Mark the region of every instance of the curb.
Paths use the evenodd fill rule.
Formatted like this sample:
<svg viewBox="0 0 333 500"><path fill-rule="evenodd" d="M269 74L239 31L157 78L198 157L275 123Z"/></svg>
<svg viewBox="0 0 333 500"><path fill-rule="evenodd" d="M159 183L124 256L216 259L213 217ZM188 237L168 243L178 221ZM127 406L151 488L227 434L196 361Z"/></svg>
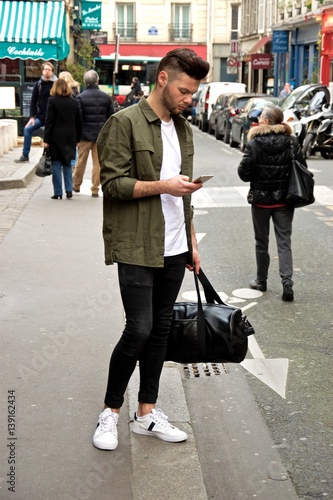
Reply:
<svg viewBox="0 0 333 500"><path fill-rule="evenodd" d="M37 163L33 165L25 165L19 168L20 169L10 177L0 179L0 190L19 188L25 188L31 180L35 173L36 167L37 167Z"/></svg>

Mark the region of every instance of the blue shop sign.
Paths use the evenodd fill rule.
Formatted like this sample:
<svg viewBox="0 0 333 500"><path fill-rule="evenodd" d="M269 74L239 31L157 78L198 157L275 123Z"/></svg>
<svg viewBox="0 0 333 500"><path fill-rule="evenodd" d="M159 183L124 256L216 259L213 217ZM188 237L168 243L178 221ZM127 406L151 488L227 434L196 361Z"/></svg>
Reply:
<svg viewBox="0 0 333 500"><path fill-rule="evenodd" d="M278 31L273 31L272 46L272 52L275 53L287 53L289 50L289 31L285 30L276 30Z"/></svg>

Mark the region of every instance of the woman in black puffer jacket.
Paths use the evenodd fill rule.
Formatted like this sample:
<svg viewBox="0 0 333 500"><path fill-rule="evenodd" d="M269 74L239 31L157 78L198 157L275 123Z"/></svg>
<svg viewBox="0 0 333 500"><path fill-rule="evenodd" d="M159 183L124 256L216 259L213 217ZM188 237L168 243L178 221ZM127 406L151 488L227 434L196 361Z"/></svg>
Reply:
<svg viewBox="0 0 333 500"><path fill-rule="evenodd" d="M247 145L241 162L238 168L239 177L245 182L250 182L250 190L247 198L252 207L252 216L256 246L257 278L250 283L250 287L262 291L266 291L268 271L270 260L268 249L269 245L269 236L270 218L272 218L277 244L279 260L279 270L283 288L282 300L291 302L294 298L292 275L293 275L293 268L291 242L292 224L294 212L294 207L286 203L286 198L291 162L291 142L292 140L295 158L307 167L306 163L297 138L291 135L291 128L283 122L283 111L275 105L267 105L263 110L259 120L259 126L252 128L249 133Z"/></svg>

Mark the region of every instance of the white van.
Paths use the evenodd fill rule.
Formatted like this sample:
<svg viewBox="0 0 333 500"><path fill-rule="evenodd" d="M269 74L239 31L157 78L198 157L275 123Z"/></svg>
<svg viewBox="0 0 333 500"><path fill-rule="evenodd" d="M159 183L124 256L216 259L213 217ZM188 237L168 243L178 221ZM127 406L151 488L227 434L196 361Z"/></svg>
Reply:
<svg viewBox="0 0 333 500"><path fill-rule="evenodd" d="M211 82L205 84L201 92L199 101L197 107L196 112L197 116L196 116L199 127L202 131L207 132L209 120L212 109L212 103L213 105L221 94L246 93L246 85L242 83L228 82Z"/></svg>

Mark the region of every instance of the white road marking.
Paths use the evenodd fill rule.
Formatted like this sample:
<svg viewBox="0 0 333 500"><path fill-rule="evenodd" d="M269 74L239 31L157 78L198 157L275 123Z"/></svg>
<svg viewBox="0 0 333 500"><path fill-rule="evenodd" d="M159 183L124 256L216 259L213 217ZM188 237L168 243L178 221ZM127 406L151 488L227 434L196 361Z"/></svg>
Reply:
<svg viewBox="0 0 333 500"><path fill-rule="evenodd" d="M211 187L203 188L193 193L192 198L195 209L230 207L249 207L247 200L247 195L249 188L248 184L243 186L223 187ZM326 186L315 186L314 195L316 200L315 204L304 208L301 210L311 210L313 206L317 205L332 206L333 204L333 190Z"/></svg>

